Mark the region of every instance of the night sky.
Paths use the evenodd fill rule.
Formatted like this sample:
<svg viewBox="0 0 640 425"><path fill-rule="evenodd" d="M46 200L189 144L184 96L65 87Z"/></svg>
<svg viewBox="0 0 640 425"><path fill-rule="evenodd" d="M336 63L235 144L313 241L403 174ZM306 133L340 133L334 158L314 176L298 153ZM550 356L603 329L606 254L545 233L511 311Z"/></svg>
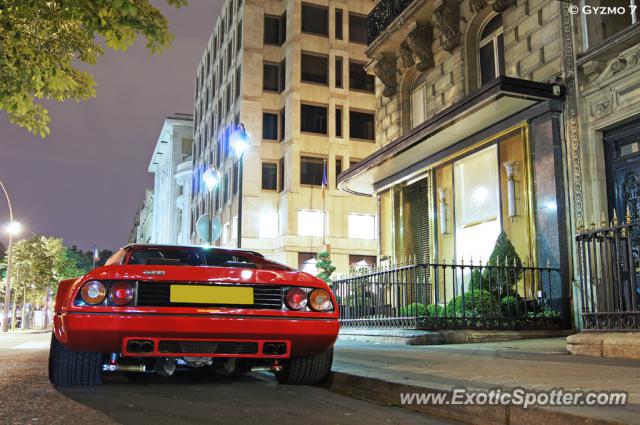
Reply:
<svg viewBox="0 0 640 425"><path fill-rule="evenodd" d="M160 55L151 55L144 47L144 39L140 39L124 53L107 51L95 66L88 68L97 81L97 97L85 102L46 103L52 119L51 134L44 140L32 136L25 130L9 123L4 111L0 111L0 178L12 193L15 218L38 233L62 237L67 245L74 244L89 250L95 242L99 249L116 249L127 242L135 213L143 201L145 188L152 188L153 176L146 171L165 117L175 112L192 113L196 66L206 45L223 0L190 0L190 6L178 10L165 6L158 1L175 36L173 44ZM4 196L0 196L0 222L3 234L0 240L6 243L5 225L8 221L8 213Z"/></svg>

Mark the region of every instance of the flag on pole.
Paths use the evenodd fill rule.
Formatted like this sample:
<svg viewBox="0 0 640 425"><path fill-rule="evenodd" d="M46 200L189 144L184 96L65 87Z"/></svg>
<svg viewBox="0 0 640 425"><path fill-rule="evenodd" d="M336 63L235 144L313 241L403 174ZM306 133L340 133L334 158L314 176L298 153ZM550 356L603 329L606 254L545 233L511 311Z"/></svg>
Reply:
<svg viewBox="0 0 640 425"><path fill-rule="evenodd" d="M326 160L323 160L323 167L322 184L322 188L325 189L327 188L328 184L327 173Z"/></svg>
<svg viewBox="0 0 640 425"><path fill-rule="evenodd" d="M94 244L93 249L93 267L95 270L96 264L96 262L99 261L100 258L98 250L96 244Z"/></svg>

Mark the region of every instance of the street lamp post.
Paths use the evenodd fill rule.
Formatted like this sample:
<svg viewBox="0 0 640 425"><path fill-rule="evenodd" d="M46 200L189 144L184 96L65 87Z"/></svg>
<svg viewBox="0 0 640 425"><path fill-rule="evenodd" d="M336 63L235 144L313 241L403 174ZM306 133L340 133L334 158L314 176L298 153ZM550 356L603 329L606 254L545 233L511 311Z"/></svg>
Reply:
<svg viewBox="0 0 640 425"><path fill-rule="evenodd" d="M2 324L2 332L8 332L9 324L9 316L8 318L10 301L11 279L12 255L12 244L13 234L15 230L13 218L13 208L9 194L5 186L1 180L0 185L4 193L8 203L10 224L9 225L9 241L7 251L7 272L5 286L5 291Z"/></svg>
<svg viewBox="0 0 640 425"><path fill-rule="evenodd" d="M251 145L251 135L247 132L243 123L240 123L234 133L233 132L230 145L235 151L239 163L238 174L238 212L237 235L237 247L242 248L241 240L242 230L242 212L243 180L243 157L244 153Z"/></svg>
<svg viewBox="0 0 640 425"><path fill-rule="evenodd" d="M203 179L207 188L209 192L209 199L208 226L208 245L211 246L213 245L213 231L212 227L213 215L213 201L211 197L213 189L219 184L221 178L219 173L213 164L208 168L203 175Z"/></svg>

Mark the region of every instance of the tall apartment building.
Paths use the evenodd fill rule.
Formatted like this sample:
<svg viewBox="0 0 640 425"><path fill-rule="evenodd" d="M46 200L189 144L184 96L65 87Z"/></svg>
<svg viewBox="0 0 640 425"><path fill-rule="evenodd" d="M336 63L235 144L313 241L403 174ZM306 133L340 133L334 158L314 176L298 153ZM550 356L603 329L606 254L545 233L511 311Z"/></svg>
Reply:
<svg viewBox="0 0 640 425"><path fill-rule="evenodd" d="M241 248L256 250L275 260L315 272L314 257L324 244L323 231L331 248L332 260L340 272L374 262L377 249L376 198L362 198L337 190L336 178L339 173L375 151L375 78L364 71L367 36L366 16L376 2L372 0L340 1L312 0L303 2L294 0L228 0L223 8L197 70L195 99L192 216L192 243L202 243L194 231L198 216L211 210L222 222L222 235L214 244L222 246L238 246L238 221L239 199L242 203ZM238 160L229 145L230 136L239 123L243 123L252 138L252 146L243 156L242 193L239 197ZM202 174L213 164L221 174L221 183L210 193L202 182ZM323 199L322 186L324 163L326 167L328 186Z"/></svg>

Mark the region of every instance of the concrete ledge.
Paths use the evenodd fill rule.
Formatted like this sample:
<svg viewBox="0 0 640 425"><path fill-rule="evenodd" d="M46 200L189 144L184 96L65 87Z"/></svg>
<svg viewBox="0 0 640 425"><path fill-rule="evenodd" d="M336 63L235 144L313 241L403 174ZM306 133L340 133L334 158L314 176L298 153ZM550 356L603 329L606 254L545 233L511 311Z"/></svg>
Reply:
<svg viewBox="0 0 640 425"><path fill-rule="evenodd" d="M509 425L515 424L522 425L617 425L636 422L628 419L637 419L638 412L603 408L599 410L579 411L574 408L550 408L530 407L526 409L516 406L462 406L440 405L400 405L400 393L441 393L443 389L409 385L385 381L375 378L339 372L333 372L326 384L331 391L355 397L364 398L391 405L398 406L439 418L471 424L488 425L504 424Z"/></svg>
<svg viewBox="0 0 640 425"><path fill-rule="evenodd" d="M567 336L567 351L572 354L599 357L611 357L635 360L640 360L640 332L585 332L578 334Z"/></svg>
<svg viewBox="0 0 640 425"><path fill-rule="evenodd" d="M375 329L343 328L340 332L339 338L343 340L411 345L432 345L489 342L496 342L529 339L561 337L565 337L576 332L569 330L521 330L517 331L499 330L447 330L437 331L390 329Z"/></svg>

